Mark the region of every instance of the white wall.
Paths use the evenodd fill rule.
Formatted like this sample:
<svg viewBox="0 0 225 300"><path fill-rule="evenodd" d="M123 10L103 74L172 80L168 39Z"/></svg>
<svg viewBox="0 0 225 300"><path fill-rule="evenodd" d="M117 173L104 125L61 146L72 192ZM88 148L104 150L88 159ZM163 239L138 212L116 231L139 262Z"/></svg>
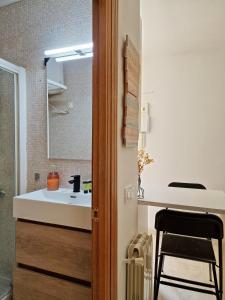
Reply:
<svg viewBox="0 0 225 300"><path fill-rule="evenodd" d="M136 187L137 181L137 169L136 165L137 153L137 148L129 149L122 146L121 134L123 109L123 47L126 36L127 33L138 50L140 47L140 5L139 0L119 0L119 26L118 30L119 34L118 41L119 52L118 55L119 59L118 96L119 101L118 110L118 300L126 300L126 267L123 261L126 256L126 249L129 242L136 233L138 224L137 219L137 200L135 199L125 204L124 199L124 186L131 184Z"/></svg>
<svg viewBox="0 0 225 300"><path fill-rule="evenodd" d="M167 185L170 181L200 182L208 188L225 190L225 46L224 42L225 22L221 16L225 9L225 2L218 0L214 1L202 0L197 1L177 0L170 1L170 7L166 1L142 0L143 35L143 83L142 90L143 98L151 103L151 119L152 125L151 132L147 138L147 151L151 153L156 162L144 171L143 186ZM150 228L154 222L153 208L150 213Z"/></svg>

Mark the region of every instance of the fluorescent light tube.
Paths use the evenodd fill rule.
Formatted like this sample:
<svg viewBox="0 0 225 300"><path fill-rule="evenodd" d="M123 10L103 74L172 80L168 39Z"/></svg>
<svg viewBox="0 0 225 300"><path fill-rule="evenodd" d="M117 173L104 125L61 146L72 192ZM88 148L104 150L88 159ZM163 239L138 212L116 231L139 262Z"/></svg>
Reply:
<svg viewBox="0 0 225 300"><path fill-rule="evenodd" d="M84 44L68 47L62 48L50 50L47 50L44 52L46 56L56 55L58 54L62 54L75 51L88 49L92 49L93 47L93 43L86 43L88 44Z"/></svg>
<svg viewBox="0 0 225 300"><path fill-rule="evenodd" d="M93 57L93 53L88 53L84 55L72 55L60 57L56 58L56 62L61 62L73 60L78 60L82 59L89 58Z"/></svg>

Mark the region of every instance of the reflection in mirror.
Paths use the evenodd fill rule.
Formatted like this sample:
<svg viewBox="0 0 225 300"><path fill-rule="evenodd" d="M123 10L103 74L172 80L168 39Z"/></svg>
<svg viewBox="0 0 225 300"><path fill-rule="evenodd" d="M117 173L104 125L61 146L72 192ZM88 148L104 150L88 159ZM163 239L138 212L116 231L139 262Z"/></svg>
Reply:
<svg viewBox="0 0 225 300"><path fill-rule="evenodd" d="M80 44L81 49L73 49L77 46L48 51L44 52L47 58L45 60L47 68L48 102L48 157L51 159L63 159L86 160L91 160L92 125L92 44L86 44L84 50Z"/></svg>

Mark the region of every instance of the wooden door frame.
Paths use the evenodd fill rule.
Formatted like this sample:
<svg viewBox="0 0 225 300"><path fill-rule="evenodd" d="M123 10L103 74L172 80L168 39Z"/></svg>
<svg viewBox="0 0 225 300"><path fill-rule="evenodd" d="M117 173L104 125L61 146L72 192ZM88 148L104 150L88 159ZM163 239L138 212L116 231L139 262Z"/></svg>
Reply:
<svg viewBox="0 0 225 300"><path fill-rule="evenodd" d="M117 29L118 23L117 0L93 0L93 37L94 47L93 70L93 160L92 164L93 180L93 192L92 217L93 243L92 270L93 274L92 281L92 300L117 300L117 106L118 99L117 90L118 82L117 78L118 74L118 36Z"/></svg>

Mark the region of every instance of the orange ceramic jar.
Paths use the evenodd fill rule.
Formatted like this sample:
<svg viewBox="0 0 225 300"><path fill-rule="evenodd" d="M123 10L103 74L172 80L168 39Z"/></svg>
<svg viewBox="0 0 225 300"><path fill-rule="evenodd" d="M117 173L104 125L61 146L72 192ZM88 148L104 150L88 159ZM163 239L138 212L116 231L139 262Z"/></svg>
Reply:
<svg viewBox="0 0 225 300"><path fill-rule="evenodd" d="M59 176L58 172L52 171L54 172L49 172L47 179L47 189L50 191L54 191L59 189Z"/></svg>

